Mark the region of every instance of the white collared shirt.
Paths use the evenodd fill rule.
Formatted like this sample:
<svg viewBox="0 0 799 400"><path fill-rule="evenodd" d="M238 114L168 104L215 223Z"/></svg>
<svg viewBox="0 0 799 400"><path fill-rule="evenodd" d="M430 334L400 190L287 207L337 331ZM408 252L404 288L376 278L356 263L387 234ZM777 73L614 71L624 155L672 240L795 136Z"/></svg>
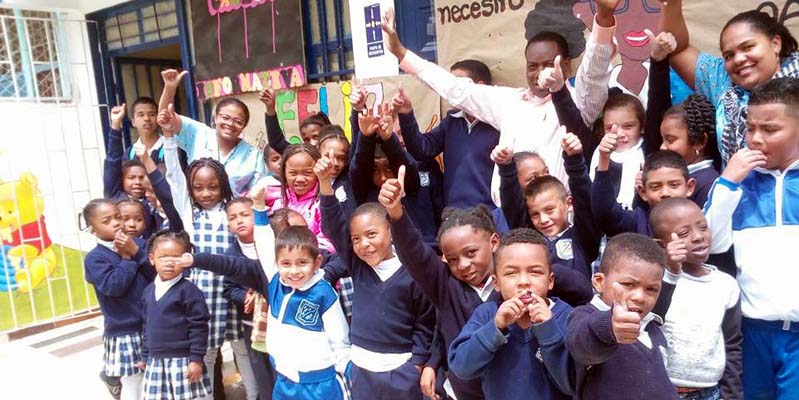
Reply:
<svg viewBox="0 0 799 400"><path fill-rule="evenodd" d="M472 286L474 285L469 285L479 296L484 303L490 296L495 289L494 284L494 278L492 274L488 279L482 287Z"/></svg>
<svg viewBox="0 0 799 400"><path fill-rule="evenodd" d="M249 259L254 260L258 259L255 243L244 243L237 239L241 250L243 255Z"/></svg>
<svg viewBox="0 0 799 400"><path fill-rule="evenodd" d="M398 257L394 256L393 258L380 262L379 264L373 267L374 270L380 279L384 282L392 277L402 266L402 264Z"/></svg>
<svg viewBox="0 0 799 400"><path fill-rule="evenodd" d="M160 276L161 275L157 275L154 281L154 285L155 299L156 301L160 300L166 292L178 282L182 278L182 274L178 274L177 276L167 281L163 281Z"/></svg>
<svg viewBox="0 0 799 400"><path fill-rule="evenodd" d="M98 238L97 237L97 241L98 245L100 245L109 249L112 251L116 252L116 249L113 241L105 241Z"/></svg>
<svg viewBox="0 0 799 400"><path fill-rule="evenodd" d="M663 321L661 317L651 312L644 316L640 323L640 327L638 339L643 345L652 350L652 341L650 336L646 329L649 323L653 321L656 321L662 325ZM610 311L611 307L602 300L598 294L596 294L589 303L600 311Z"/></svg>

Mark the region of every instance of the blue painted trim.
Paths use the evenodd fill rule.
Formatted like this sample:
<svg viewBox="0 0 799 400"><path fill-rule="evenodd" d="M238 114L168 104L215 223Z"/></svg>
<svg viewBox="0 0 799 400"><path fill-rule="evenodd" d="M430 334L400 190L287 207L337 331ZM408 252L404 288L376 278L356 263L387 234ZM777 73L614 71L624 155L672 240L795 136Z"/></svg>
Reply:
<svg viewBox="0 0 799 400"><path fill-rule="evenodd" d="M344 32L342 10L343 9L342 0L334 0L334 9L336 25L336 38L335 42L338 44L334 50L336 52L339 70L346 68L346 62L345 53L342 41L344 40Z"/></svg>
<svg viewBox="0 0 799 400"><path fill-rule="evenodd" d="M92 64L94 72L95 85L97 89L98 101L99 104L109 104L109 99L112 99L114 94L114 87L113 82L104 81L102 76L111 77L110 66L106 58L102 54L106 52L105 45L106 43L103 30L99 28L99 22L97 23L87 23L87 31L90 47L90 53L93 60ZM99 119L101 123L104 144L108 144L108 133L110 129L110 123L108 120L108 110L98 106ZM92 20L91 16L87 16L87 19Z"/></svg>
<svg viewBox="0 0 799 400"><path fill-rule="evenodd" d="M189 42L188 23L183 5L183 1L179 0L174 0L177 17L178 33L180 46L181 60L183 69L189 72L184 79L184 92L186 97L187 109L185 115L196 120L199 120L199 112L198 103L195 91L194 67L192 63L191 46Z"/></svg>
<svg viewBox="0 0 799 400"><path fill-rule="evenodd" d="M127 98L122 78L121 67L117 59L113 59L114 66L113 70L114 76L114 81L120 84L116 86L114 101L108 103L109 107L120 104ZM123 123L123 148L127 146L131 142L129 122L129 119L126 117ZM134 86L136 77L134 72ZM109 117L105 116L106 120Z"/></svg>
<svg viewBox="0 0 799 400"><path fill-rule="evenodd" d="M159 41L150 42L148 43L135 45L127 47L123 47L119 49L111 50L107 54L112 57L117 57L132 53L149 50L166 46L175 44L179 44L181 40L178 36L166 39Z"/></svg>
<svg viewBox="0 0 799 400"><path fill-rule="evenodd" d="M320 32L320 37L321 43L328 43L329 41L327 34L327 16L325 0L317 0L317 6L319 17L318 25ZM321 52L322 62L322 66L324 71L329 71L330 69L329 55L327 51ZM315 62L316 57L314 57Z"/></svg>

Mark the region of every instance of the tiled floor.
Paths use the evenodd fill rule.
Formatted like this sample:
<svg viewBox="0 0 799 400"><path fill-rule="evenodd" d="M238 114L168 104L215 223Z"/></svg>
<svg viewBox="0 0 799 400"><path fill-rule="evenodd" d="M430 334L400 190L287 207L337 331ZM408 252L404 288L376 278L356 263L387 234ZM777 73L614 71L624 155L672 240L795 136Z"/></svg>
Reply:
<svg viewBox="0 0 799 400"><path fill-rule="evenodd" d="M102 364L102 317L98 317L0 345L0 382L4 382L0 389L0 399L112 399L98 375ZM227 344L223 349L226 396L227 400L245 400L245 393L232 361L232 354Z"/></svg>

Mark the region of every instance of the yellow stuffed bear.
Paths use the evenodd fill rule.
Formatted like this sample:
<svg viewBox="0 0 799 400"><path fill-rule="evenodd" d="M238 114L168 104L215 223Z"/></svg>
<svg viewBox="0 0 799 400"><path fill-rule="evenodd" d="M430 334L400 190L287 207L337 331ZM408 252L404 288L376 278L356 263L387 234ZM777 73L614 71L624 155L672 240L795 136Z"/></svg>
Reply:
<svg viewBox="0 0 799 400"><path fill-rule="evenodd" d="M27 172L21 175L19 180L14 182L0 182L0 236L4 245L11 246L7 256L14 268L16 280L20 291L27 292L34 289L48 276L52 274L56 266L56 258L51 241L47 233L43 212L44 208L44 200L37 186L37 177Z"/></svg>

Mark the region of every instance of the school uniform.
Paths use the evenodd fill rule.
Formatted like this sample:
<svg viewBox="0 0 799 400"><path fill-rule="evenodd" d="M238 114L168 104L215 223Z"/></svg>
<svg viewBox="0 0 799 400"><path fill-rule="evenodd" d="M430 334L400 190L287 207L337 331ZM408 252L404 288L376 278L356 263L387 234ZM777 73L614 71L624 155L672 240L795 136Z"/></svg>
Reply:
<svg viewBox="0 0 799 400"><path fill-rule="evenodd" d="M343 217L341 206L333 196L321 196L323 228L339 250L338 254L344 265L348 266L354 284L353 315L350 333L352 344L351 356L353 364L352 377L352 396L354 400L378 398L400 398L405 399L422 398L419 385L420 373L415 366L423 366L429 357L429 351L435 323L435 313L432 305L410 276L407 270L397 257L382 262L373 268L354 255L350 241L349 226Z"/></svg>
<svg viewBox="0 0 799 400"><path fill-rule="evenodd" d="M208 373L205 369L199 382L189 382L186 370L191 362L203 363L203 358L206 353L209 314L203 295L197 287L180 275L169 281L162 281L159 277L144 290L142 302L144 317L143 350L147 359L142 396L145 400L178 399L194 399L211 395L212 389Z"/></svg>
<svg viewBox="0 0 799 400"><path fill-rule="evenodd" d="M569 177L574 215L574 223L558 235L546 238L550 262L555 276L555 286L550 294L563 300L570 305L575 306L588 303L593 295L590 264L598 255L601 235L596 227L590 206L591 202L590 181L585 161L582 155L564 155L564 166ZM515 163L500 166L502 209L504 213L510 220L510 226L514 228L526 228L535 229L527 209L526 200L518 183Z"/></svg>
<svg viewBox="0 0 799 400"><path fill-rule="evenodd" d="M163 136L160 136L150 149L150 157L162 172L165 170L165 152L163 148ZM135 151L134 146L142 143L140 137L135 143L124 150L124 154L127 160L140 160ZM182 170L186 171L188 167L188 159L185 151L179 149L178 153Z"/></svg>
<svg viewBox="0 0 799 400"><path fill-rule="evenodd" d="M148 261L146 243L140 239L134 239L140 250L130 259L124 259L115 252L113 242L106 242L98 239L98 245L86 255L84 262L84 272L86 280L93 285L104 320L103 342L104 346L104 371L106 376L115 377L134 375L142 371L134 365L142 360L141 339L143 317L140 305L141 297L145 287L151 283L155 276L155 271Z"/></svg>
<svg viewBox="0 0 799 400"><path fill-rule="evenodd" d="M170 190L170 186L166 180L164 174L158 169L147 175L153 188L153 191L161 203L163 213L157 210L155 206L151 204L147 200L147 208L151 218L148 222L148 228L152 227L152 233L144 237L149 237L154 233L162 229L169 229L174 232L178 232L184 229L182 221L178 212L175 207Z"/></svg>
<svg viewBox="0 0 799 400"><path fill-rule="evenodd" d="M441 261L441 257L435 253L431 247L424 242L422 237L406 212L400 220L391 222L391 231L396 253L410 276L419 288L435 307L437 312L437 328L441 334L442 347L446 350L458 335L475 309L485 301L501 299L499 292L495 291L491 278L481 287L474 287L453 277L448 266ZM484 399L480 378L461 379L453 374L449 374L449 379L456 396L460 400Z"/></svg>
<svg viewBox="0 0 799 400"><path fill-rule="evenodd" d="M575 400L609 399L628 400L677 400L677 394L669 379L664 363L664 359L667 343L660 329L662 318L654 313L650 313L641 320L641 331L638 341L632 344L618 344L612 332L611 318L612 312L611 308L596 295L591 303L574 309L568 323L567 348L577 364L577 382Z"/></svg>
<svg viewBox="0 0 799 400"><path fill-rule="evenodd" d="M496 208L491 197L491 179L494 166L489 155L499 142L499 132L491 126L476 119L471 123L467 120L464 111L449 111L439 124L426 133L421 132L414 113L398 114L400 127L407 151L415 159L422 162L436 161L437 156L442 155L445 173L443 177L443 197L444 207L470 208L482 203L492 209Z"/></svg>
<svg viewBox="0 0 799 400"><path fill-rule="evenodd" d="M278 374L273 393L273 399L344 399L344 388L341 377L347 368L349 357L348 329L334 289L324 278L324 272L318 269L311 279L300 289L292 289L281 282L275 266L274 243L274 234L268 226L268 218L265 211L258 211L256 215L256 244L260 261L245 258L221 256L210 254L195 254L195 265L226 276L235 282L250 287L268 297L269 305L266 338L267 349L274 367Z"/></svg>
<svg viewBox="0 0 799 400"><path fill-rule="evenodd" d="M711 190L705 209L705 213L713 238L711 253L723 252L734 244L738 281L741 290L742 328L744 337L743 352L743 388L747 398L790 398L799 383L799 372L795 367L799 362L799 306L796 300L794 284L799 278L799 271L795 266L793 244L799 243L799 232L796 228L799 216L799 161L795 161L784 171L756 168L740 183L734 183L720 176Z"/></svg>
<svg viewBox="0 0 799 400"><path fill-rule="evenodd" d="M450 346L448 360L451 371L461 378L481 378L486 399L518 399L523 398L546 399L570 399L573 392L573 363L565 347L565 340L567 319L573 309L568 304L555 298L550 298L551 319L523 330L515 323L502 330L496 326L495 319L498 309L504 300L500 299L484 303L476 309L459 335Z"/></svg>
<svg viewBox="0 0 799 400"><path fill-rule="evenodd" d="M705 206L710 190L713 184L719 176L719 172L715 168L712 160L704 160L688 165L689 176L695 180L695 186L693 194L688 198L693 201L701 208Z"/></svg>
<svg viewBox="0 0 799 400"><path fill-rule="evenodd" d="M612 190L612 185L610 181L610 174L606 171L597 171L595 179L592 184L591 193L591 209L595 219L595 225L610 237L625 232L632 232L641 234L652 237L652 232L649 222L649 218L650 210L648 205L638 206L631 210L626 210L617 202Z"/></svg>

